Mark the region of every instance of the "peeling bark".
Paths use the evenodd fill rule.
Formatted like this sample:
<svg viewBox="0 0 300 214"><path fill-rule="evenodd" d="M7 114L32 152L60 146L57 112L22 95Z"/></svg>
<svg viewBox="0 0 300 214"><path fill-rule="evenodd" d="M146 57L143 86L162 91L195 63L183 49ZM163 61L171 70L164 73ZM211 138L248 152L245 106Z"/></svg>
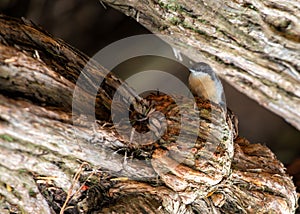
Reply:
<svg viewBox="0 0 300 214"><path fill-rule="evenodd" d="M122 212L137 213L141 212L154 213L266 213L295 213L297 197L294 185L282 165L267 147L257 144L251 144L245 139L238 137L233 115L217 105L196 97L196 104L191 112L188 105L179 108L170 97L162 94L152 95L144 99L139 97L119 79L106 71L95 61L83 70L89 60L85 55L73 49L63 42L54 38L26 20L19 20L1 16L0 21L0 181L0 212L33 213L103 213ZM131 101L134 107L130 114L137 124L127 127L120 121L119 128L142 130L149 127L141 122L151 117L154 109L166 114L166 122L169 128L157 141L144 144L126 139L116 131L116 124L112 124L110 118L110 107L114 92L119 85L124 85L123 98L119 110ZM96 120L90 120L88 110L80 114L77 111L89 104L95 90L96 78L105 76L105 81L97 91L95 104ZM85 72L87 84L80 88L82 105L72 111L72 94L81 71ZM164 124L159 121L154 121L150 132L155 135ZM189 125L185 127L180 126L182 112L188 112ZM197 140L192 144L189 137L196 132ZM185 133L179 142L176 138L179 132ZM195 120L195 116L201 118L199 123ZM212 150L213 145L218 145Z"/></svg>
<svg viewBox="0 0 300 214"><path fill-rule="evenodd" d="M133 1L105 0L109 5L134 18L153 33L160 35L166 35L170 37L163 37L171 45L195 61L204 61L210 64L219 76L225 80L238 90L255 100L261 105L275 113L300 130L300 42L300 6L298 1L264 0L218 1L200 0L158 1L154 0L140 1Z"/></svg>

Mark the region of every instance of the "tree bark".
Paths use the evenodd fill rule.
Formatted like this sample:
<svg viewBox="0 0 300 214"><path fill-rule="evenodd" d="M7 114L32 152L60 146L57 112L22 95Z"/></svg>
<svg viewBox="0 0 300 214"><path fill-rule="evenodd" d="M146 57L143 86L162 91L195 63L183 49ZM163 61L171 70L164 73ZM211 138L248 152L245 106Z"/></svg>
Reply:
<svg viewBox="0 0 300 214"><path fill-rule="evenodd" d="M186 104L179 108L171 97L159 93L150 95L143 99L116 77L95 62L89 61L88 57L59 40L53 38L47 33L28 21L0 16L0 172L0 213L35 213L126 213L194 213L295 213L297 196L292 180L286 173L283 166L269 149L259 144L251 144L245 139L238 137L234 115L217 105L197 97L195 106L191 109L185 97L175 97ZM141 144L142 139L129 139L120 134L117 129L147 131L155 135L166 125L169 127L158 140ZM129 126L121 120L117 125L112 123L110 109L115 91L121 85L123 86L116 111L128 111L133 123ZM77 78L83 73L86 84L76 89ZM72 105L74 101L73 92L75 88L81 105ZM165 121L153 116L158 111L165 115ZM183 114L187 115L188 125L181 126ZM91 113L92 100L95 100L95 119ZM104 78L101 87L97 87L99 78ZM143 122L152 117L152 126ZM196 140L192 143L191 136L196 134ZM132 104L129 110L128 104Z"/></svg>
<svg viewBox="0 0 300 214"><path fill-rule="evenodd" d="M300 130L300 42L300 6L297 0L288 1L274 0L252 0L230 1L192 0L167 1L145 0L141 1L137 0L124 2L119 0L103 0L109 5L136 19L140 23L154 33L159 35L171 45L195 61L204 61L210 64L218 75L238 90L256 101L261 105L275 113Z"/></svg>

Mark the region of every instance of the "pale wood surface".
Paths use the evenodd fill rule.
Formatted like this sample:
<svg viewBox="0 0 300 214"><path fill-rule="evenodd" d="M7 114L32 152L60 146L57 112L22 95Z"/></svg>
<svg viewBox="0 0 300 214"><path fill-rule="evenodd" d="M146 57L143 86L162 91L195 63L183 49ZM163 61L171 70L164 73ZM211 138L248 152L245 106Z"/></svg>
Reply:
<svg viewBox="0 0 300 214"><path fill-rule="evenodd" d="M187 0L170 1L136 0L126 2L119 0L104 0L111 6L134 18L154 34L168 36L163 38L171 45L195 61L205 61L213 67L217 74L238 90L256 101L261 105L275 113L300 130L300 20L300 2L296 0L287 1L281 0L247 0L233 1Z"/></svg>
<svg viewBox="0 0 300 214"><path fill-rule="evenodd" d="M73 213L80 208L84 214L93 209L97 213L109 213L122 208L123 212L138 213L145 209L148 213L193 213L193 210L203 213L225 213L237 211L241 213L257 213L271 210L272 213L293 213L296 208L297 195L291 179L286 173L283 166L269 149L259 144L252 145L244 139L237 137L234 125L234 117L219 107L197 98L198 114L202 119L196 144L186 150L182 143L189 141L189 135L181 143L173 140L178 131L190 131L188 127L182 130L178 129L178 108L168 97L156 95L149 99L160 103L156 108L169 114L168 123L171 127L160 141L147 145L139 145L123 138L115 130L110 121L109 109L112 97L112 91L123 82L112 75L108 75L103 88L99 88L96 101L96 114L98 121L88 119L90 115L76 114L76 110L72 112L72 94L78 76L89 59L60 40L53 39L50 35L28 22L1 16L0 21L0 170L0 212L6 214L7 210L26 213L50 213L59 212L69 192L71 195L78 191L65 207L67 213ZM81 88L83 105L90 99L93 80L87 76L88 84ZM104 69L96 63L89 67L91 75L105 75ZM148 102L137 97L135 107L142 110L149 107ZM205 148L213 141L218 142L219 146L214 153ZM125 97L137 96L129 87L123 91ZM185 162L178 161L176 155L186 155ZM88 184L91 189L83 193L83 184ZM72 179L76 172L80 176L76 179ZM190 126L198 125L191 119ZM124 99L125 104L130 99Z"/></svg>

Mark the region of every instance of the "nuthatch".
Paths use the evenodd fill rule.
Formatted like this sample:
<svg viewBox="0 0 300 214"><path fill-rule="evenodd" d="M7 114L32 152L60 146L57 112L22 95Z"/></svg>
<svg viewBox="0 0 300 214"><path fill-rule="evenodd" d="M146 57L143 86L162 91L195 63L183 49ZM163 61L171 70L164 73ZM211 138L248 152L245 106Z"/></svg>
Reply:
<svg viewBox="0 0 300 214"><path fill-rule="evenodd" d="M222 85L220 81L217 77L215 73L209 65L203 62L198 62L200 63L195 63L190 69L189 67L190 72L191 72L189 76L189 87L193 94L199 97L202 97L220 105L225 108L225 98Z"/></svg>

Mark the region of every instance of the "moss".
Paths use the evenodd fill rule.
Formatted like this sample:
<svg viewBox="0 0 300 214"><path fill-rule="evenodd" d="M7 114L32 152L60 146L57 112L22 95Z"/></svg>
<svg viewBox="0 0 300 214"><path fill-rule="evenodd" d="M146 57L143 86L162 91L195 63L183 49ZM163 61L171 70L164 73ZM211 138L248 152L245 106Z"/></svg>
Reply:
<svg viewBox="0 0 300 214"><path fill-rule="evenodd" d="M174 25L180 25L185 28L193 31L200 35L206 35L207 37L207 33L206 32L196 28L191 24L184 21L184 19L180 18L179 17L180 14L184 14L183 13L187 15L188 16L196 18L196 16L189 11L183 6L177 3L177 1L173 0L169 0L171 1L158 1L158 3L160 6L162 8L167 11L177 12L175 13L178 14L179 14L178 16L174 16L169 19L170 23ZM208 21L204 19L198 19L200 23L207 24L208 22Z"/></svg>
<svg viewBox="0 0 300 214"><path fill-rule="evenodd" d="M37 193L32 189L29 189L28 193L30 197L36 197Z"/></svg>
<svg viewBox="0 0 300 214"><path fill-rule="evenodd" d="M167 5L166 9L174 11L179 11L181 8L181 6L177 4L174 3L172 4Z"/></svg>
<svg viewBox="0 0 300 214"><path fill-rule="evenodd" d="M182 21L177 17L172 17L170 20L171 24L176 25L182 24L181 23Z"/></svg>
<svg viewBox="0 0 300 214"><path fill-rule="evenodd" d="M26 173L27 173L27 170L25 169L19 169L18 172L19 174Z"/></svg>
<svg viewBox="0 0 300 214"><path fill-rule="evenodd" d="M203 19L198 19L199 22L205 24L209 23L208 22L207 20Z"/></svg>
<svg viewBox="0 0 300 214"><path fill-rule="evenodd" d="M181 11L183 9L181 5L176 2L178 1L174 0L173 1L169 1L169 3L166 3L162 1L158 1L158 3L163 9L171 11Z"/></svg>
<svg viewBox="0 0 300 214"><path fill-rule="evenodd" d="M0 134L0 139L2 139L8 142L13 142L14 140L15 139L11 136L7 134L2 134L1 136Z"/></svg>
<svg viewBox="0 0 300 214"><path fill-rule="evenodd" d="M200 35L204 35L209 36L206 32L199 29L194 28L193 26L185 22L182 22L182 26L187 29L189 29L195 32Z"/></svg>

